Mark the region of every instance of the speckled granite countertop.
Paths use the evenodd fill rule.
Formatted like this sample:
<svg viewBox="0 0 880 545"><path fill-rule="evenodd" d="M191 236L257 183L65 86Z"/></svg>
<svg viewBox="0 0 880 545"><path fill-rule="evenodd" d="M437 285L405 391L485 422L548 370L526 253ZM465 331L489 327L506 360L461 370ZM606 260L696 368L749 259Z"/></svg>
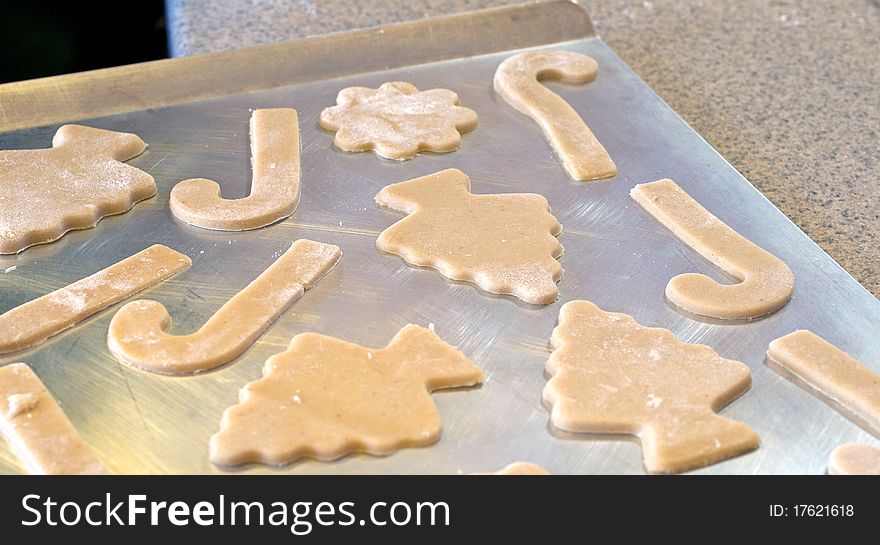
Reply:
<svg viewBox="0 0 880 545"><path fill-rule="evenodd" d="M880 297L880 55L880 3L876 0L838 0L829 3L812 0L755 0L736 2L725 0L583 0L602 38L669 104L777 206L871 292ZM167 0L170 45L174 56L211 52L481 8L516 3L502 0L431 0L419 7L405 0L354 2L342 0L214 0L209 3L193 0Z"/></svg>

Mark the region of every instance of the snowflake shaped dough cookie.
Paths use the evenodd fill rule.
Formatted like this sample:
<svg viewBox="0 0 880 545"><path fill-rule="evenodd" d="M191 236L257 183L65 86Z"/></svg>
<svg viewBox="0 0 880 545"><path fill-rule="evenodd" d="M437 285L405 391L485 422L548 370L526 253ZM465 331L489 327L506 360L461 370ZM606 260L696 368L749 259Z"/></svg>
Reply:
<svg viewBox="0 0 880 545"><path fill-rule="evenodd" d="M321 127L336 132L334 143L341 149L351 152L374 151L378 156L398 160L409 160L422 151L441 153L455 151L460 147L461 133L471 131L477 126L478 116L473 110L459 106L458 94L448 89L434 89L419 91L414 85L404 82L388 82L375 89L360 87L348 87L339 92L336 106L326 108L321 114L319 122Z"/></svg>
<svg viewBox="0 0 880 545"><path fill-rule="evenodd" d="M151 175L121 162L140 155L147 146L137 135L75 125L65 125L58 129L52 141L53 147L46 149L0 151L0 254L17 253L32 245L52 242L71 230L94 227L102 217L127 212L135 203L156 195L157 187Z"/></svg>

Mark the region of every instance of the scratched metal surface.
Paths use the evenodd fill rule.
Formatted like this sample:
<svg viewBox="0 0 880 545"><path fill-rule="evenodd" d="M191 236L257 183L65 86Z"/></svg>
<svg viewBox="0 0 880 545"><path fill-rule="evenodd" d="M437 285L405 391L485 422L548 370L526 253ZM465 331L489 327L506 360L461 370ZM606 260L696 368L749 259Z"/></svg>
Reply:
<svg viewBox="0 0 880 545"><path fill-rule="evenodd" d="M224 409L236 402L239 387L260 376L264 359L283 350L293 335L312 330L369 346L383 346L405 323L434 324L440 337L458 347L487 373L481 388L434 394L445 427L440 442L428 448L403 450L388 457L354 455L333 463L302 461L280 469L250 465L244 472L337 473L455 473L493 470L517 459L537 462L555 473L643 473L638 440L622 436L571 436L551 429L541 398L549 339L561 303L587 298L607 310L629 313L644 325L670 328L682 341L708 344L725 356L748 363L755 386L721 413L751 425L764 439L758 451L697 471L701 473L823 473L830 450L844 441L877 441L841 414L768 368L764 356L769 341L798 328L809 328L880 371L880 303L828 257L675 114L597 38L547 46L584 52L600 61L600 76L587 86L548 84L584 116L616 161L621 173L613 180L582 184L568 178L536 125L500 100L491 89L495 67L513 51L229 96L213 100L89 120L88 125L138 133L151 147L130 163L153 174L160 194L123 215L104 219L97 228L70 233L57 242L0 258L0 310L5 310L92 273L156 242L192 256L193 268L141 295L164 303L173 318L172 333L191 333L296 239L307 238L340 245L345 255L339 265L285 314L242 357L216 371L185 378L155 376L117 363L106 348L106 330L117 305L31 351L1 358L0 364L23 361L33 366L78 429L112 471L132 473L210 473L220 471L208 462L207 445ZM560 301L544 308L522 304L511 298L489 295L468 284L449 282L432 270L413 268L375 249L376 235L403 216L377 207L372 198L385 185L456 166L470 175L475 193L534 192L545 195L564 228ZM722 273L681 243L627 196L632 185L670 176L723 221L788 263L797 278L794 297L784 309L766 318L743 324L709 323L684 316L663 299L664 285L676 274L697 270L724 281ZM404 163L382 160L370 153L349 154L333 149L332 135L317 127L318 116L341 88L353 85L375 86L393 80L407 80L421 88L450 87L481 117L478 129L464 136L461 150L447 155L423 155ZM195 176L219 181L227 198L243 197L249 189L249 108L294 106L300 113L303 172L301 205L292 218L271 227L244 233L213 232L187 226L171 216L167 197L175 182ZM57 125L0 134L1 149L47 147ZM0 443L0 473L22 470L6 443Z"/></svg>

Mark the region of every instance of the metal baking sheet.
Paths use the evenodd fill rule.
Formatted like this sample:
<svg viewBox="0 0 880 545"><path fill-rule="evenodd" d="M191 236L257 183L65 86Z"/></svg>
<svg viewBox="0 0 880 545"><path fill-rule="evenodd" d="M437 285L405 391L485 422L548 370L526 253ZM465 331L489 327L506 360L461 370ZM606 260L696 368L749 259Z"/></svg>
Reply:
<svg viewBox="0 0 880 545"><path fill-rule="evenodd" d="M0 312L94 272L157 242L192 256L193 268L139 296L163 302L173 318L172 333L191 333L299 237L340 245L345 255L339 265L274 324L245 354L217 371L180 379L141 372L116 361L106 348L106 331L117 305L33 350L0 358L0 364L24 360L36 370L80 432L114 473L219 473L207 459L207 446L224 409L236 402L239 388L260 376L265 359L283 350L294 335L311 330L369 346L384 346L405 323L434 324L439 335L471 358L487 375L483 387L433 394L444 424L442 439L432 447L402 450L388 457L354 455L332 463L301 461L280 469L254 465L238 471L250 473L455 473L493 470L518 459L539 463L556 474L644 473L638 440L627 436L572 435L553 430L541 401L549 338L562 303L587 298L607 310L632 314L641 324L669 328L683 341L710 345L724 356L748 363L754 378L753 388L721 413L751 425L764 440L757 451L700 470L696 473L823 473L830 450L845 441L877 442L867 432L808 392L768 368L764 355L769 341L802 327L813 331L880 371L880 303L813 243L646 86L587 26L582 39L538 46L582 52L599 60L600 77L588 86L547 83L585 118L620 167L617 178L588 184L570 180L534 122L515 111L491 90L497 64L518 50L504 50L523 26L540 24L553 37L553 21L571 20L573 4L544 5L540 21L508 9L496 21L482 13L484 31L494 35L495 53L469 56L465 35L450 49L431 45L435 60L448 50L454 59L324 79L318 69L307 82L204 100L87 119L86 125L140 134L150 149L129 163L154 175L160 194L125 214L104 219L97 228L70 233L59 241L0 258ZM474 193L535 192L546 196L564 228L560 301L545 307L525 305L510 297L490 295L469 284L449 282L432 270L415 268L375 249L376 236L403 215L376 207L372 198L384 185L454 167L470 174ZM627 195L634 184L672 177L698 201L747 238L783 259L797 276L794 297L786 307L771 316L745 323L706 322L683 315L663 299L664 287L671 276L696 270L722 281L731 281L645 213ZM424 154L407 163L382 160L371 153L347 154L332 147L332 134L318 128L317 117L343 87L357 85L373 87L392 80L410 81L420 88L449 87L480 116L478 129L464 135L461 150L445 155ZM227 199L246 196L250 182L248 120L253 107L295 107L300 114L303 172L301 205L292 218L270 227L243 233L212 232L185 225L170 214L167 197L175 182L196 176L218 180ZM0 133L0 150L48 147L58 123ZM23 470L5 442L0 442L0 473ZM410 23L410 32L430 37L433 22ZM371 54L349 50L336 35L338 56Z"/></svg>

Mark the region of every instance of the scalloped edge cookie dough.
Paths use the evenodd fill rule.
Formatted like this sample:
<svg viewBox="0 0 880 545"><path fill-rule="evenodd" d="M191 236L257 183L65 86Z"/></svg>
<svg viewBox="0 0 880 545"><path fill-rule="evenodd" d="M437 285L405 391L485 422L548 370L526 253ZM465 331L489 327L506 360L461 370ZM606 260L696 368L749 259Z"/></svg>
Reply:
<svg viewBox="0 0 880 545"><path fill-rule="evenodd" d="M354 152L373 151L381 157L397 160L409 160L421 152L448 153L460 148L461 134L475 129L478 122L477 114L473 110L459 106L459 96L449 89L434 89L419 91L414 85L404 82L388 82L375 89L363 87L348 87L338 93L336 106L329 107L322 111L319 121L321 128L336 132L333 143L343 151Z"/></svg>
<svg viewBox="0 0 880 545"><path fill-rule="evenodd" d="M293 243L289 249L251 283L228 301L196 332L186 335L175 335L165 332L171 326L171 319L165 307L157 301L143 300L128 303L113 316L108 331L108 344L111 351L120 361L150 372L172 375L199 373L227 363L246 351L272 323L337 264L342 255L338 246L301 239Z"/></svg>
<svg viewBox="0 0 880 545"><path fill-rule="evenodd" d="M768 315L782 308L792 297L794 282L793 272L783 261L745 238L713 215L689 195L670 178L637 185L630 192L632 198L683 242L718 267L742 282L735 284L720 284L706 275L694 273L681 274L671 279L665 289L666 298L679 307L697 315L721 319L750 319Z"/></svg>
<svg viewBox="0 0 880 545"><path fill-rule="evenodd" d="M598 72L598 63L589 56L570 51L535 51L517 54L503 61L498 67L494 77L494 88L503 99L517 110L533 119L541 128L550 145L555 150L569 175L576 180L586 181L610 178L617 174L616 166L608 153L576 111L561 97L540 83L541 79L552 79L570 83L586 83L594 80Z"/></svg>
<svg viewBox="0 0 880 545"><path fill-rule="evenodd" d="M496 194L474 194L470 192L470 181L467 175L455 168L440 172L387 186L378 193L375 199L379 205L403 212L409 215L384 230L377 239L377 249L397 255L412 265L431 267L449 279L470 282L491 293L514 296L528 303L546 305L556 301L559 294L557 284L564 271L557 260L564 251L557 238L563 228L551 213L546 199L541 195L522 193Z"/></svg>
<svg viewBox="0 0 880 545"><path fill-rule="evenodd" d="M267 226L292 215L298 206L300 195L301 170L300 159L300 140L297 110L290 108L254 109L250 121L250 130L252 165L252 179L250 195L240 199L224 199L219 184L211 180L200 178L184 180L175 185L171 192L169 204L173 214L182 221L201 228L225 231L239 231L256 229Z"/></svg>
<svg viewBox="0 0 880 545"><path fill-rule="evenodd" d="M0 367L0 428L30 473L44 475L73 475L104 474L105 470L88 445L84 442L52 396L29 366L21 362Z"/></svg>
<svg viewBox="0 0 880 545"><path fill-rule="evenodd" d="M554 350L546 364L546 370L551 376L544 389L544 400L551 409L551 422L558 429L576 433L621 433L638 435L641 440L645 468L652 473L679 473L717 463L755 449L761 444L758 435L744 423L721 416L715 412L731 403L751 387L750 369L743 363L723 358L708 346L683 343L667 329L644 327L627 314L606 312L589 301L580 300L567 303L561 307L558 326L553 330L551 344Z"/></svg>
<svg viewBox="0 0 880 545"><path fill-rule="evenodd" d="M320 334L302 333L293 338L287 350L268 359L265 364L262 378L249 383L240 391L239 403L223 412L219 431L210 439L210 460L217 465L232 466L253 462L279 466L307 457L327 462L357 452L375 455L388 455L402 448L427 446L436 442L441 435L441 420L430 394L435 390L475 386L483 381L483 373L462 353L439 338L433 330L410 324L401 329L384 348L370 348Z"/></svg>
<svg viewBox="0 0 880 545"><path fill-rule="evenodd" d="M156 244L96 273L55 291L14 308L0 315L0 354L23 350L34 346L82 321L90 316L165 280L190 267L191 261L187 256L162 245Z"/></svg>
<svg viewBox="0 0 880 545"><path fill-rule="evenodd" d="M58 129L52 140L53 148L24 150L0 150L0 185L4 188L0 200L0 254L15 254L31 246L55 241L71 230L93 228L103 217L126 213L138 202L154 196L157 190L153 177L146 172L122 163L143 153L147 145L136 135L78 125L64 125Z"/></svg>

